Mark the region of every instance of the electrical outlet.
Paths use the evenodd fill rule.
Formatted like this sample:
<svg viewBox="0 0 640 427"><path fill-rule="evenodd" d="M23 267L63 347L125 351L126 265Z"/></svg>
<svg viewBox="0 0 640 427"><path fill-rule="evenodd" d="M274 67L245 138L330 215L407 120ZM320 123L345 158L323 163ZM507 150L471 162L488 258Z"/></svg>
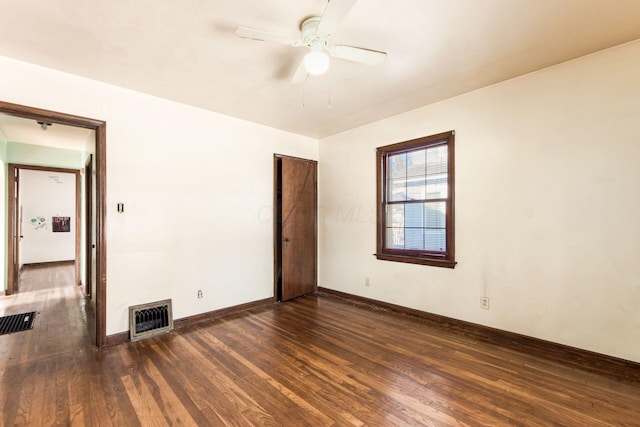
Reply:
<svg viewBox="0 0 640 427"><path fill-rule="evenodd" d="M197 298L200 299L204 298L203 297L203 293L202 290L198 290L197 294Z"/></svg>
<svg viewBox="0 0 640 427"><path fill-rule="evenodd" d="M480 306L482 309L489 310L489 297L482 297L480 300Z"/></svg>
<svg viewBox="0 0 640 427"><path fill-rule="evenodd" d="M369 277L365 277L365 287L370 287L370 279Z"/></svg>

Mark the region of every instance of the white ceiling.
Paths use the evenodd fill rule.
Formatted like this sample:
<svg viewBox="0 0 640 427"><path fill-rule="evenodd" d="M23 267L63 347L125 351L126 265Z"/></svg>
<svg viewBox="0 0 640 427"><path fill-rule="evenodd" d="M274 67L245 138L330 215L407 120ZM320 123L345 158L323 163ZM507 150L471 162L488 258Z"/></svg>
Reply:
<svg viewBox="0 0 640 427"><path fill-rule="evenodd" d="M292 85L289 80L306 50L239 38L232 31L238 26L254 27L296 39L302 18L323 13L327 0L91 0L0 0L0 55L56 69L304 135L320 138L622 43L640 38L640 0L358 0L333 36L332 42L385 51L389 55L383 66L373 67L333 59L329 75L310 78L302 85Z"/></svg>
<svg viewBox="0 0 640 427"><path fill-rule="evenodd" d="M52 124L44 131L37 121L8 115L4 114L0 114L0 141L6 141L76 150L82 150L86 148L87 143L92 144L95 138L95 130L57 124Z"/></svg>

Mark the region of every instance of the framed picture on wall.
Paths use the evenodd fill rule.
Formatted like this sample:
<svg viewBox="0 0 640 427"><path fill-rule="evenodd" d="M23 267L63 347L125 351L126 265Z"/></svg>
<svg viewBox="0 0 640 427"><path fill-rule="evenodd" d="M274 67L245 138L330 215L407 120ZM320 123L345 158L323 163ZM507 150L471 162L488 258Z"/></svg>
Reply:
<svg viewBox="0 0 640 427"><path fill-rule="evenodd" d="M70 217L52 217L52 231L55 232L70 232Z"/></svg>

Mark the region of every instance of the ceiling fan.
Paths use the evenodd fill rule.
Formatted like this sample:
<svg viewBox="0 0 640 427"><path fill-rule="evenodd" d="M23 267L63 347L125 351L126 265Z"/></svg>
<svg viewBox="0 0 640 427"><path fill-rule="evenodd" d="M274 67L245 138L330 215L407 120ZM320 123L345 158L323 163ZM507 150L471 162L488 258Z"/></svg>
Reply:
<svg viewBox="0 0 640 427"><path fill-rule="evenodd" d="M330 60L329 56L368 65L380 65L385 61L387 53L359 47L329 44L330 38L350 9L355 4L356 0L330 0L322 16L315 16L304 19L300 25L301 35L299 39L292 39L260 30L243 27L236 28L235 33L239 37L262 41L269 41L288 45L294 47L307 47L309 51L304 58L291 79L292 83L303 83L309 74L320 75L328 71Z"/></svg>

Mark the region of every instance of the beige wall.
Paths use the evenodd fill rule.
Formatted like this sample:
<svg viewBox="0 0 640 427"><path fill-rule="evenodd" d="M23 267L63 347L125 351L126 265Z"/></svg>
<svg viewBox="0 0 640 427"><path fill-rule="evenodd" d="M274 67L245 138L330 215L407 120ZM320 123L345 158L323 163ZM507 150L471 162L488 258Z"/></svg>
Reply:
<svg viewBox="0 0 640 427"><path fill-rule="evenodd" d="M640 362L640 162L640 41L524 76L334 136L320 140L320 286L574 346ZM453 270L375 260L375 246L375 147L450 130L456 130L456 246L458 266ZM490 297L490 311L480 309L480 297ZM370 277L370 287L365 286L365 277Z"/></svg>
<svg viewBox="0 0 640 427"><path fill-rule="evenodd" d="M0 100L103 120L107 122L107 312L107 335L128 330L128 309L130 305L173 298L174 317L179 318L273 296L273 258L271 208L273 193L273 154L278 153L314 159L318 157L318 142L312 139L146 95L5 58L0 57ZM125 214L116 213L117 202L125 203ZM197 299L197 290L202 290L205 298Z"/></svg>

